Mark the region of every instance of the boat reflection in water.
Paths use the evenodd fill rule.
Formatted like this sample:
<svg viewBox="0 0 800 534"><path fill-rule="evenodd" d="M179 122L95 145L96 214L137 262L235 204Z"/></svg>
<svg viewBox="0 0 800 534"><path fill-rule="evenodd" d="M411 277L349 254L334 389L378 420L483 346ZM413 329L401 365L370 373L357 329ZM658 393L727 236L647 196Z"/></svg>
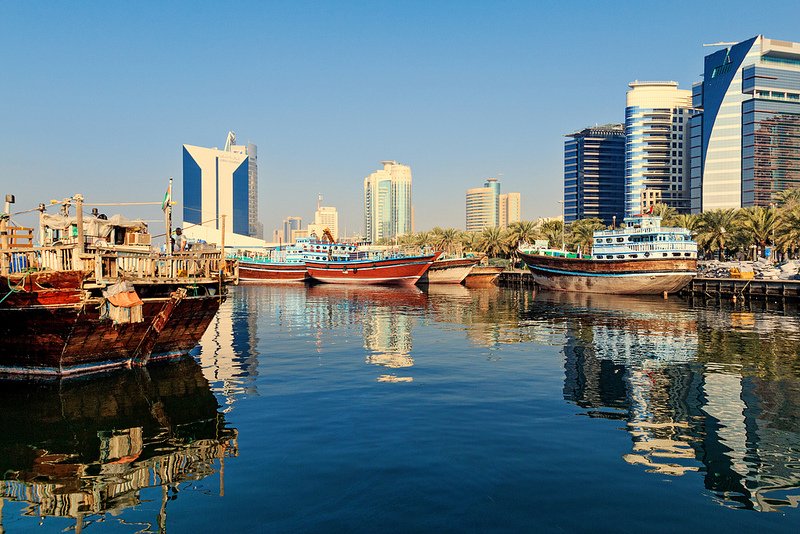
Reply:
<svg viewBox="0 0 800 534"><path fill-rule="evenodd" d="M795 416L800 410L800 320L795 316L768 315L743 309L733 310L687 305L685 301L560 293L540 293L525 315L532 324L563 324L566 328L564 398L586 409L587 416L623 420L632 439L632 449L623 455L625 461L655 473L678 476L696 472L703 476L705 486L725 506L772 512L800 502L800 422Z"/></svg>
<svg viewBox="0 0 800 534"><path fill-rule="evenodd" d="M235 297L227 299L222 305L203 336L195 353L202 369L203 374L209 382L212 390L224 406L223 413L228 413L233 409L236 402L244 396L257 394L256 382L258 375L258 344L259 340L257 331L258 307L258 294L254 291L250 291L234 288Z"/></svg>
<svg viewBox="0 0 800 534"><path fill-rule="evenodd" d="M42 518L46 516L72 518L77 532L87 522L137 506L146 501L140 494L145 488L162 487L161 507L148 530L166 530L167 501L176 498L178 484L185 481L198 481L219 471L219 493L224 494L223 476L224 458L237 455L237 431L226 426L218 404L196 362L189 357L178 361L119 371L97 376L31 383L17 381L0 383L0 475L0 501L21 502L28 503L22 515Z"/></svg>
<svg viewBox="0 0 800 534"><path fill-rule="evenodd" d="M329 322L340 323L343 315L353 324L361 324L363 331L364 348L367 354L365 359L366 363L386 368L387 372L376 379L381 382L413 382L413 377L400 375L401 371L415 365L411 354L413 347L413 329L427 307L428 301L427 294L415 286L397 287L363 286L319 285L308 288L308 299L305 305L313 317L322 318L329 318ZM321 324L318 320L318 325L329 329L333 324Z"/></svg>

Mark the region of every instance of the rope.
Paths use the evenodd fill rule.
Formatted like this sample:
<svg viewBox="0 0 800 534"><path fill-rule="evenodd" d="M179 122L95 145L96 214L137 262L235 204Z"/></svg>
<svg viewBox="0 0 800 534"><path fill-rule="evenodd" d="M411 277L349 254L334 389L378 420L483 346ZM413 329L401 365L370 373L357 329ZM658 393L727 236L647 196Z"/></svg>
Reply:
<svg viewBox="0 0 800 534"><path fill-rule="evenodd" d="M0 299L0 304L2 304L10 295L14 293L23 292L25 289L19 289L20 286L24 286L25 279L30 275L30 272L25 272L19 283L14 287L12 287L10 277L7 277L7 284L9 288L9 292L4 296Z"/></svg>

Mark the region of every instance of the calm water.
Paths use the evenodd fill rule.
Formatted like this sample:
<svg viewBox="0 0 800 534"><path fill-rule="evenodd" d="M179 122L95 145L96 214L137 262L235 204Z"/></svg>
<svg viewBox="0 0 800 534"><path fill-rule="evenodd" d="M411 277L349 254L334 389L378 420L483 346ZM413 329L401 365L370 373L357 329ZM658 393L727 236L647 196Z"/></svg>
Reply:
<svg viewBox="0 0 800 534"><path fill-rule="evenodd" d="M608 531L798 531L800 524L800 321L795 311L750 309L726 304L691 305L685 301L436 287L427 290L317 288L239 287L215 320L194 359L97 377L42 384L0 383L0 532L41 531L459 532Z"/></svg>

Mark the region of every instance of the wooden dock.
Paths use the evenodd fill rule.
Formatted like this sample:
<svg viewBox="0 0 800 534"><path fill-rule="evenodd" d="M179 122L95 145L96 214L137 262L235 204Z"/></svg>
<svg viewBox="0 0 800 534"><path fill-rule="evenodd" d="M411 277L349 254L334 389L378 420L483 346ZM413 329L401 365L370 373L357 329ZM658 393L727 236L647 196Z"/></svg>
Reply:
<svg viewBox="0 0 800 534"><path fill-rule="evenodd" d="M699 296L715 298L738 298L766 300L782 299L789 300L800 300L800 280L739 279L735 278L694 278L679 294L690 296Z"/></svg>
<svg viewBox="0 0 800 534"><path fill-rule="evenodd" d="M756 300L781 300L800 301L800 280L783 280L720 278L695 278L683 289L679 293L680 295L707 298L740 298ZM530 272L518 270L511 270L502 272L497 283L500 287L532 289L536 286Z"/></svg>

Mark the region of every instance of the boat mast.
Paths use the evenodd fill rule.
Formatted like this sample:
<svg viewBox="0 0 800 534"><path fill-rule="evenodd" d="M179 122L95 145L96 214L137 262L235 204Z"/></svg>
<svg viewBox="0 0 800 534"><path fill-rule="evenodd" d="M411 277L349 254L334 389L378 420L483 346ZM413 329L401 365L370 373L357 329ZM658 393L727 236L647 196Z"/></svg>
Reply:
<svg viewBox="0 0 800 534"><path fill-rule="evenodd" d="M8 224L10 217L10 204L14 202L15 200L14 196L6 193L4 210L2 214L0 214L0 274L7 277L9 273L10 256L6 253L9 248L8 228Z"/></svg>

